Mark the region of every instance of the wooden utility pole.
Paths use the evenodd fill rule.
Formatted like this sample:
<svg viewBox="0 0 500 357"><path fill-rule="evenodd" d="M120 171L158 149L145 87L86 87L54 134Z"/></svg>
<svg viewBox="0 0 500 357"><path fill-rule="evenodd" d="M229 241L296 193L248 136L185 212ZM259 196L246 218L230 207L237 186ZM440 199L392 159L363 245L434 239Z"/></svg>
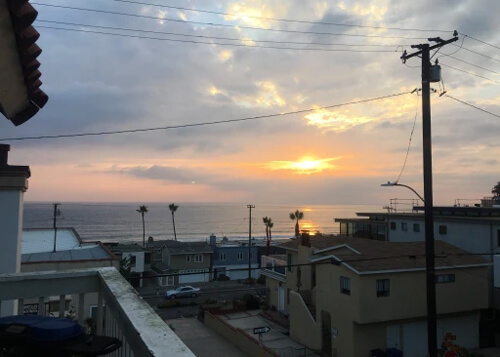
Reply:
<svg viewBox="0 0 500 357"><path fill-rule="evenodd" d="M57 216L61 213L59 212L57 207L61 204L59 203L54 203L53 206L54 206L53 219L54 238L54 241L53 252L56 252L57 231Z"/></svg>
<svg viewBox="0 0 500 357"><path fill-rule="evenodd" d="M249 233L248 252L248 280L250 283L251 275L251 252L252 240L251 236L252 220L252 209L255 208L255 205L247 205L247 208L249 208Z"/></svg>
<svg viewBox="0 0 500 357"><path fill-rule="evenodd" d="M422 61L422 112L423 134L423 158L424 180L425 237L426 267L427 326L428 350L429 357L437 357L437 316L436 297L435 274L434 235L433 204L432 169L432 149L431 126L430 83L440 81L440 75L431 74L432 69L439 70L437 65L433 68L431 67L430 56L430 50L439 48L458 40L456 31L453 38L445 41L439 38L431 38L427 39L438 44L431 46L428 44L414 45L410 46L420 50L409 55L405 51L401 58L404 64L409 58L421 55Z"/></svg>

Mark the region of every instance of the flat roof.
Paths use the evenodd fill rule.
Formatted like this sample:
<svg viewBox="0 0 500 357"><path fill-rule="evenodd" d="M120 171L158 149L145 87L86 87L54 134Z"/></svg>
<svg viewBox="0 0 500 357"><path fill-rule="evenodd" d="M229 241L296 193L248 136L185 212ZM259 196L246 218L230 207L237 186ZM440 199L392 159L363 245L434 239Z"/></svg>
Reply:
<svg viewBox="0 0 500 357"><path fill-rule="evenodd" d="M22 255L21 259L22 263L66 261L110 260L113 260L117 258L99 242L95 242L83 243L76 231L72 228L57 228L56 251L53 253L54 243L54 236L55 230L51 228L47 229L24 229L22 233L22 238L21 251Z"/></svg>
<svg viewBox="0 0 500 357"><path fill-rule="evenodd" d="M22 249L21 247L22 254L40 253L47 252L52 252L54 247L54 237L55 231L52 229L24 229L22 232ZM83 243L74 229L70 228L57 228L56 251L60 251L76 249Z"/></svg>
<svg viewBox="0 0 500 357"><path fill-rule="evenodd" d="M74 249L61 251L36 253L22 254L21 262L24 263L52 262L71 261L79 261L102 260L112 260L115 258L99 244L92 244L88 245L84 245L78 249Z"/></svg>

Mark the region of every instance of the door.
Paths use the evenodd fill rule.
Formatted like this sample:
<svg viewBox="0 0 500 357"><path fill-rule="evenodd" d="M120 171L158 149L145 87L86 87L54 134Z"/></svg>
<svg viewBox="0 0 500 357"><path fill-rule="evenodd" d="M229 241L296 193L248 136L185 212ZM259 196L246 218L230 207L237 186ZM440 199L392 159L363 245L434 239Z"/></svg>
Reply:
<svg viewBox="0 0 500 357"><path fill-rule="evenodd" d="M404 344L403 355L406 357L424 357L428 355L427 348L427 329L426 322L418 322L420 323L405 324L403 327L403 338Z"/></svg>
<svg viewBox="0 0 500 357"><path fill-rule="evenodd" d="M284 309L284 300L285 296L284 287L280 282L278 289L278 308L277 306L278 311L283 311Z"/></svg>
<svg viewBox="0 0 500 357"><path fill-rule="evenodd" d="M387 335L386 348L394 348L401 349L400 342L400 326L398 325L390 325L392 326L387 326Z"/></svg>
<svg viewBox="0 0 500 357"><path fill-rule="evenodd" d="M323 310L321 311L322 333L322 346L321 351L324 355L329 356L333 355L332 354L332 334L331 317L329 312Z"/></svg>

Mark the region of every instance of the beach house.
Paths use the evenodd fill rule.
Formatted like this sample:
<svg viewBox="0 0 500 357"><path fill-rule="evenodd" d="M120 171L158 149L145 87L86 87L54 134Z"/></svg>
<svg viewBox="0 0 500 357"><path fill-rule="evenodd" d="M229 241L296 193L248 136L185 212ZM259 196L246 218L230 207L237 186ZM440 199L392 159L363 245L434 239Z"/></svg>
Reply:
<svg viewBox="0 0 500 357"><path fill-rule="evenodd" d="M290 336L297 341L331 356L367 356L371 350L394 347L402 351L404 356L426 356L426 347L425 248L423 242L406 242L396 243L339 236L310 237L304 234L302 239L295 239L281 245L286 251L286 268L283 274L277 272L274 266L263 270L270 295L270 305L283 306L289 317ZM436 254L436 279L438 322L438 340L440 344L452 334L455 344L468 349L474 349L480 346L485 321L481 312L488 308L488 268L490 263L482 257L464 254L463 250L441 241L435 244ZM280 289L284 290L282 294L276 293Z"/></svg>

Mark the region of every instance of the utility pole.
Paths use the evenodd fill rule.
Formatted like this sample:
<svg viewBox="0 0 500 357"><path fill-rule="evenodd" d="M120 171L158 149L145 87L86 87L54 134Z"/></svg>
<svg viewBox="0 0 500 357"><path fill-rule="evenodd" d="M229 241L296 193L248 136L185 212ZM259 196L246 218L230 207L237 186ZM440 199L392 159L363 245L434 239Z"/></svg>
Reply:
<svg viewBox="0 0 500 357"><path fill-rule="evenodd" d="M251 243L252 245L251 238L252 216L252 209L255 208L255 205L247 205L247 208L249 208L249 233L248 252L248 280L250 283L251 275Z"/></svg>
<svg viewBox="0 0 500 357"><path fill-rule="evenodd" d="M53 206L54 206L53 219L54 237L54 241L53 252L56 252L57 231L57 216L61 213L59 212L57 207L61 204L59 203L54 203Z"/></svg>
<svg viewBox="0 0 500 357"><path fill-rule="evenodd" d="M440 38L430 38L427 40L438 43L432 46L428 44L412 45L411 48L417 48L420 50L408 55L405 50L401 58L404 64L409 58L421 55L422 63L422 112L423 134L423 158L424 180L424 201L425 223L425 242L426 264L426 286L427 308L427 326L428 348L428 357L437 357L437 316L436 297L435 274L434 235L433 202L432 171L432 149L431 126L430 82L440 82L440 68L437 64L437 59L435 66L431 66L430 57L430 50L438 49L448 44L458 40L457 33L455 30L453 38L445 41Z"/></svg>

